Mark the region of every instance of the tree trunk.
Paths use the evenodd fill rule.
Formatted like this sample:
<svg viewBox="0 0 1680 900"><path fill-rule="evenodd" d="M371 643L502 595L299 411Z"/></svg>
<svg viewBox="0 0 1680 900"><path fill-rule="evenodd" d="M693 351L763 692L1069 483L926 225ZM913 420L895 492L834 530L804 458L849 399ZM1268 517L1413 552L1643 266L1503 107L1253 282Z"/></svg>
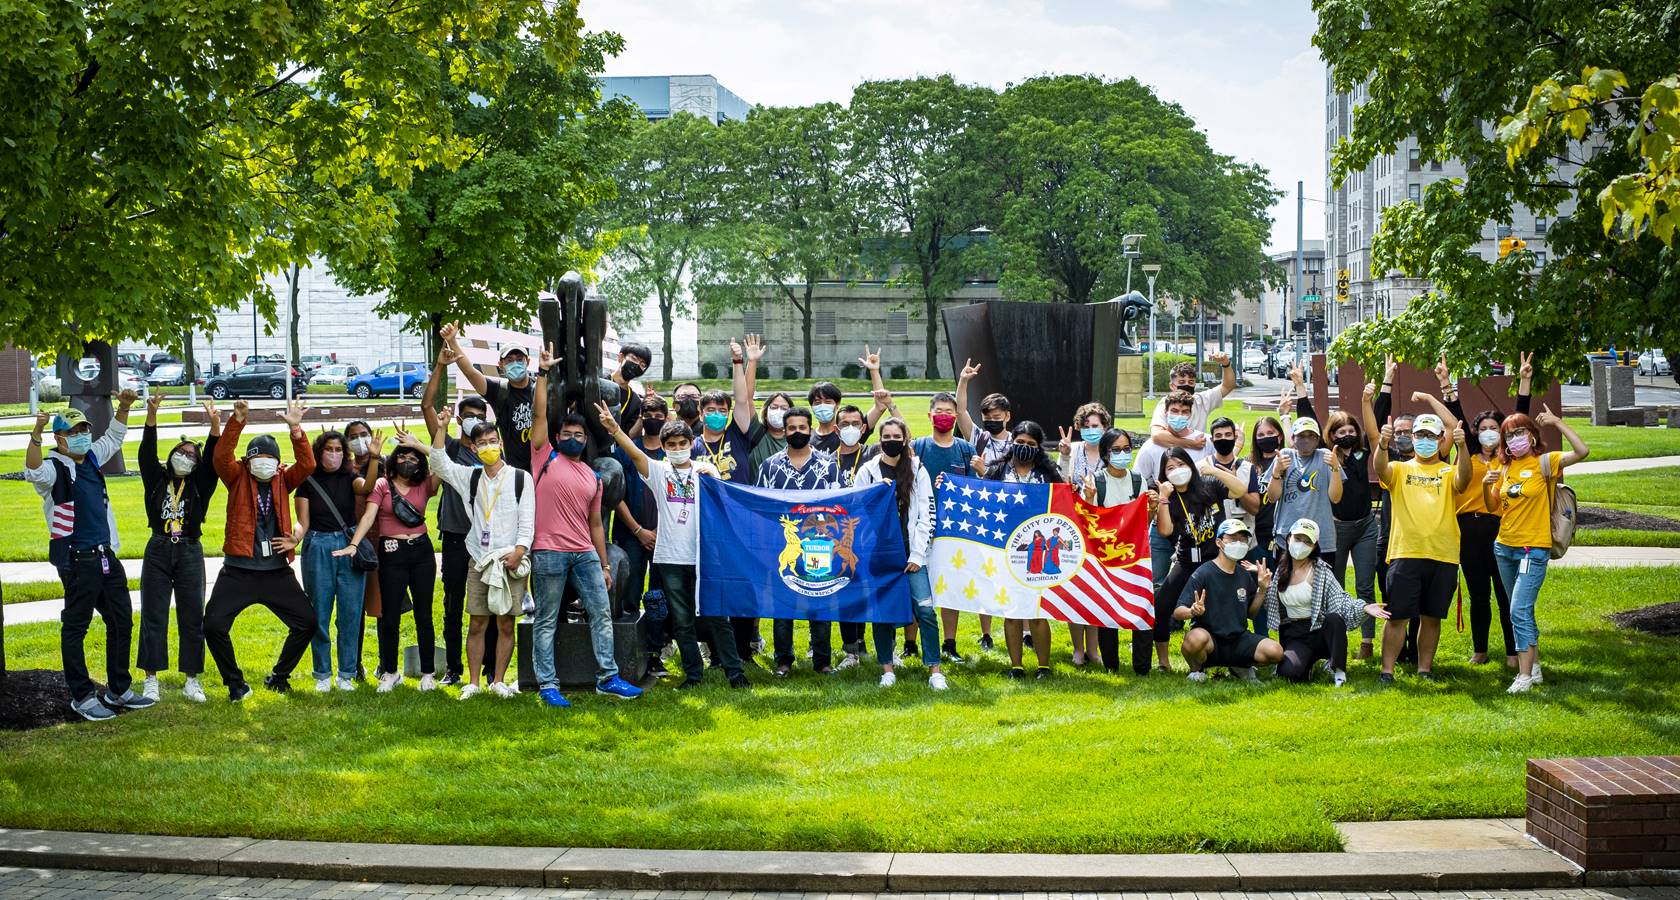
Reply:
<svg viewBox="0 0 1680 900"><path fill-rule="evenodd" d="M672 302L662 293L659 298L663 340L663 381L668 383L672 381L674 369L673 352L673 313Z"/></svg>
<svg viewBox="0 0 1680 900"><path fill-rule="evenodd" d="M196 366L193 343L193 333L190 328L184 334L182 359L183 365L183 376L188 387L189 401L196 404Z"/></svg>
<svg viewBox="0 0 1680 900"><path fill-rule="evenodd" d="M444 323L442 313L432 312L429 316L430 330L426 336L429 350L428 361L435 361L442 348L442 340L439 333ZM449 406L448 376L447 372L434 399L434 409L441 412Z"/></svg>
<svg viewBox="0 0 1680 900"><path fill-rule="evenodd" d="M290 362L295 365L301 356L301 352L299 336L299 327L301 310L298 301L300 270L299 265L294 262L288 270L289 298L290 307L288 313L290 320L289 326L290 340Z"/></svg>
<svg viewBox="0 0 1680 900"><path fill-rule="evenodd" d="M939 378L938 353L938 324L939 298L929 295L924 295L924 313L927 319L925 343L925 369L924 378L931 380Z"/></svg>
<svg viewBox="0 0 1680 900"><path fill-rule="evenodd" d="M814 377L813 368L813 344L814 316L812 302L813 289L809 274L806 281L804 304L801 308L803 348L803 365L804 377L809 379Z"/></svg>

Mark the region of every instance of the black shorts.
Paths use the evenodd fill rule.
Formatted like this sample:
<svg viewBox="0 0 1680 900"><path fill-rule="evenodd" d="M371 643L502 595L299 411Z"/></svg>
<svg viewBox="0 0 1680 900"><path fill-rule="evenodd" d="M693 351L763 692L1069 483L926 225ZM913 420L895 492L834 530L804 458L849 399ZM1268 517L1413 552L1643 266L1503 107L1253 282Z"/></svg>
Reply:
<svg viewBox="0 0 1680 900"><path fill-rule="evenodd" d="M1384 592L1385 605L1393 620L1406 620L1419 616L1443 619L1448 617L1457 584L1458 568L1456 564L1421 558L1403 558L1390 561Z"/></svg>
<svg viewBox="0 0 1680 900"><path fill-rule="evenodd" d="M1212 636L1213 646L1204 664L1207 667L1245 668L1255 665L1255 655L1263 637L1258 634L1247 631L1228 636Z"/></svg>

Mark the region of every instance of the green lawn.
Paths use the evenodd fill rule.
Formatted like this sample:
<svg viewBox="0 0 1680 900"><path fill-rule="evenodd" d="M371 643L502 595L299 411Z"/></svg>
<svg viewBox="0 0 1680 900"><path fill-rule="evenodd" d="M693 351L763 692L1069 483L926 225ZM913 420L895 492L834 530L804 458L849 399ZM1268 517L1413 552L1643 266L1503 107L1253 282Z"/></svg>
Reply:
<svg viewBox="0 0 1680 900"><path fill-rule="evenodd" d="M1627 546L1672 548L1680 546L1680 532L1670 532L1624 529L1583 529L1577 530L1573 543L1579 546Z"/></svg>
<svg viewBox="0 0 1680 900"><path fill-rule="evenodd" d="M458 703L450 690L423 696L407 685L394 694L257 694L241 707L228 704L214 675L208 706L184 703L173 675L161 706L102 725L80 724L0 737L0 824L9 827L311 839L543 845L829 850L1087 852L1336 850L1335 821L1522 815L1526 757L1671 752L1680 742L1680 681L1659 675L1673 667L1675 641L1614 629L1605 613L1675 599L1680 568L1650 570L1556 570L1540 601L1547 681L1529 696L1508 696L1503 666L1469 667L1468 634L1448 630L1433 686L1405 677L1385 690L1369 664L1354 664L1349 687L1188 683L1183 677L1116 677L1074 671L1067 663L1065 630L1056 628L1056 676L1048 683L1008 683L996 656L952 670L950 693L931 693L919 668L907 668L898 687L883 692L870 665L829 678L802 671L785 683L759 674L751 692L730 691L716 677L696 693L677 693L667 682L632 704L576 693L572 710L542 710L533 697ZM57 626L49 623L8 629L8 655L16 668L57 666ZM279 628L264 611L254 610L241 619L235 635L249 675L260 678L274 652ZM974 646L974 623L965 617L962 648ZM97 626L87 649L99 659Z"/></svg>
<svg viewBox="0 0 1680 900"><path fill-rule="evenodd" d="M4 601L6 605L44 600L62 599L64 595L63 587L58 580L21 583L8 583L4 585ZM127 588L131 591L139 591L139 578L129 578Z"/></svg>

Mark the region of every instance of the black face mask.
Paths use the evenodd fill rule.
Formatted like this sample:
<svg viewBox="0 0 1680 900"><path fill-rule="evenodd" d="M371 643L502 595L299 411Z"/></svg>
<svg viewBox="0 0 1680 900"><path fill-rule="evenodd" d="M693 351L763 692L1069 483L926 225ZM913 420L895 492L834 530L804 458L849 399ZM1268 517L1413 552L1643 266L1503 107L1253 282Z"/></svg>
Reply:
<svg viewBox="0 0 1680 900"><path fill-rule="evenodd" d="M903 453L906 443L902 440L881 440L880 445L881 455L897 458Z"/></svg>
<svg viewBox="0 0 1680 900"><path fill-rule="evenodd" d="M643 429L645 434L649 433L657 435L664 425L666 420L662 418L648 417L643 417L642 420Z"/></svg>
<svg viewBox="0 0 1680 900"><path fill-rule="evenodd" d="M1040 448L1035 446L1018 443L1013 443L1010 448L1010 453L1015 460L1021 462L1030 462L1036 460L1040 452Z"/></svg>
<svg viewBox="0 0 1680 900"><path fill-rule="evenodd" d="M799 450L806 448L810 444L811 436L809 433L801 432L793 432L791 431L786 434L786 441L789 448Z"/></svg>
<svg viewBox="0 0 1680 900"><path fill-rule="evenodd" d="M406 457L395 462L394 469L396 474L400 477L410 480L414 479L419 473L420 468L419 463L411 458Z"/></svg>
<svg viewBox="0 0 1680 900"><path fill-rule="evenodd" d="M1225 439L1214 439L1212 442L1217 454L1221 456L1228 456L1234 450L1236 442L1234 438L1227 438Z"/></svg>
<svg viewBox="0 0 1680 900"><path fill-rule="evenodd" d="M1004 420L982 420L982 427L984 431L994 436L1001 434L1006 426Z"/></svg>
<svg viewBox="0 0 1680 900"><path fill-rule="evenodd" d="M1270 454L1275 452L1281 447L1281 438L1278 436L1271 436L1259 437L1255 439L1254 446L1261 454Z"/></svg>
<svg viewBox="0 0 1680 900"><path fill-rule="evenodd" d="M1180 385L1178 384L1173 385L1173 391L1189 393L1195 393L1195 384L1191 382Z"/></svg>
<svg viewBox="0 0 1680 900"><path fill-rule="evenodd" d="M1351 450L1361 446L1360 436L1356 433L1339 436L1334 439L1334 445L1342 449Z"/></svg>
<svg viewBox="0 0 1680 900"><path fill-rule="evenodd" d="M626 359L621 367L621 375L627 381L633 380L645 373L646 368L634 359Z"/></svg>
<svg viewBox="0 0 1680 900"><path fill-rule="evenodd" d="M699 404L698 400L684 398L677 401L676 406L677 413L680 418L687 420L691 420L698 417L699 413Z"/></svg>

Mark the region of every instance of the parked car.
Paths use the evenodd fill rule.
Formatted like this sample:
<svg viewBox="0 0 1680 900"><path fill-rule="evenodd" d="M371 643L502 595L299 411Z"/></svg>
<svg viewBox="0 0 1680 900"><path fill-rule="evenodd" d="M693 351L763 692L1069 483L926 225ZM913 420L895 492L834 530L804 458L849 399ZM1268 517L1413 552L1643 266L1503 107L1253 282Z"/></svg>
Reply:
<svg viewBox="0 0 1680 900"><path fill-rule="evenodd" d="M35 371L35 380L38 392L54 394L62 394L62 383L54 368L49 366L40 366Z"/></svg>
<svg viewBox="0 0 1680 900"><path fill-rule="evenodd" d="M159 365L174 363L182 363L180 359L168 351L158 351L151 354L149 361L150 366L155 369Z"/></svg>
<svg viewBox="0 0 1680 900"><path fill-rule="evenodd" d="M336 364L336 354L310 354L299 357L298 368L306 374L311 374L327 366Z"/></svg>
<svg viewBox="0 0 1680 900"><path fill-rule="evenodd" d="M162 362L154 367L146 379L148 384L156 386L182 386L187 384L188 380L184 364L177 362Z"/></svg>
<svg viewBox="0 0 1680 900"><path fill-rule="evenodd" d="M311 384L345 384L351 379L361 374L359 369L355 365L341 364L330 364L317 369L310 375Z"/></svg>
<svg viewBox="0 0 1680 900"><path fill-rule="evenodd" d="M422 397L431 370L426 364L418 362L385 363L371 372L353 377L346 382L346 392L363 400L379 395L407 395L417 398Z"/></svg>
<svg viewBox="0 0 1680 900"><path fill-rule="evenodd" d="M119 391L132 389L138 393L143 393L147 385L146 376L134 368L124 366L119 368L117 373L116 388Z"/></svg>
<svg viewBox="0 0 1680 900"><path fill-rule="evenodd" d="M1655 348L1643 352L1638 356L1637 369L1639 375L1656 375L1667 376L1672 374L1671 367L1663 349Z"/></svg>
<svg viewBox="0 0 1680 900"><path fill-rule="evenodd" d="M120 352L115 356L119 369L125 368L132 369L142 375L150 371L150 363L144 354L137 352Z"/></svg>
<svg viewBox="0 0 1680 900"><path fill-rule="evenodd" d="M264 396L277 399L286 397L286 379L291 376L294 395L301 395L307 392L308 381L282 363L263 362L239 366L232 371L212 377L205 383L205 391L213 398L219 400L234 397Z"/></svg>

